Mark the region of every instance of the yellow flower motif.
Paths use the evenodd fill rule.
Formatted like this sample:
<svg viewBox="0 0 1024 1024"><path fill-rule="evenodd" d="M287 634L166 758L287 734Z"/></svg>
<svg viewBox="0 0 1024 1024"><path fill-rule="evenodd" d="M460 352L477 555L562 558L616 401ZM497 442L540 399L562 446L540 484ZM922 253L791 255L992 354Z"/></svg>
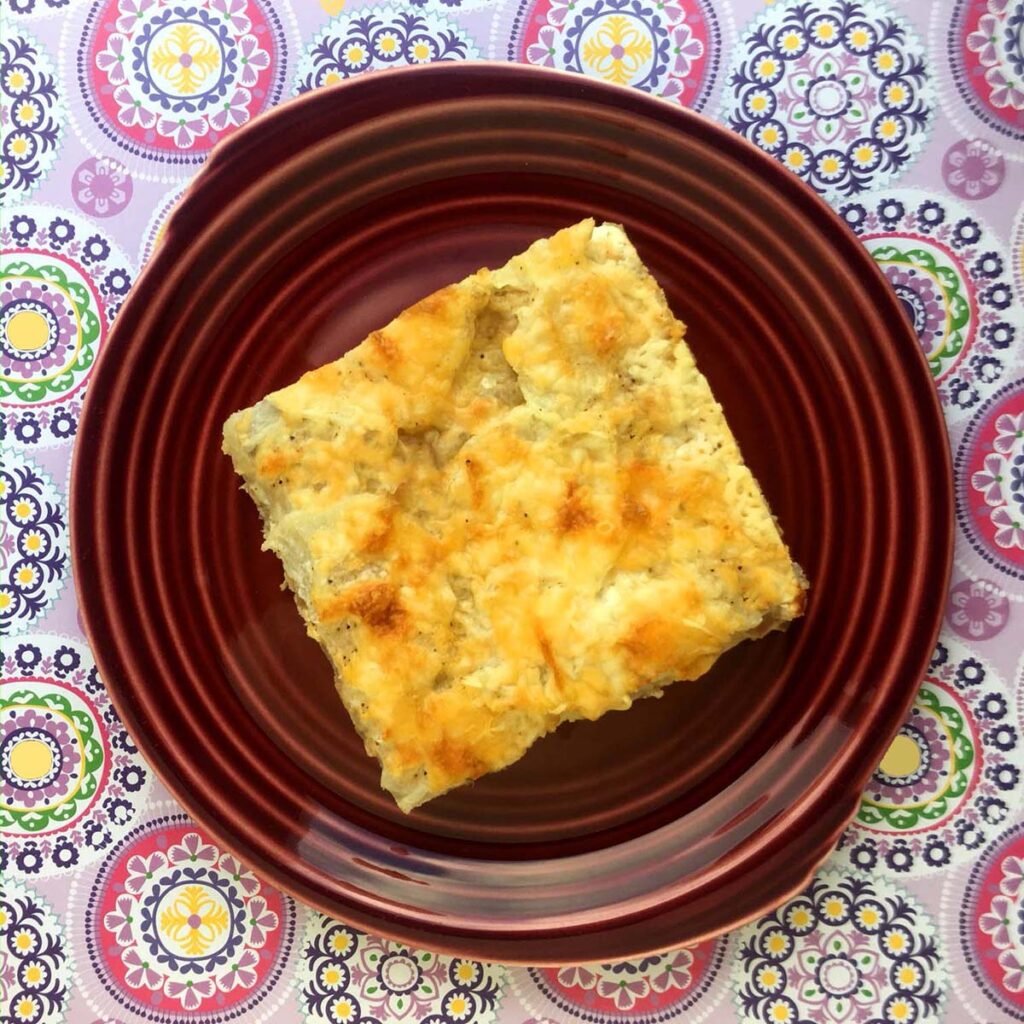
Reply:
<svg viewBox="0 0 1024 1024"><path fill-rule="evenodd" d="M13 599L10 593L6 591L0 591L0 611L5 611L11 606Z"/></svg>
<svg viewBox="0 0 1024 1024"><path fill-rule="evenodd" d="M183 22L177 24L161 35L158 45L150 51L150 68L163 77L173 90L180 95L190 95L199 91L204 82L221 66L221 55L219 49L208 35L191 24Z"/></svg>
<svg viewBox="0 0 1024 1024"><path fill-rule="evenodd" d="M15 950L22 953L31 951L35 944L35 940L30 931L23 929L13 935L13 941Z"/></svg>
<svg viewBox="0 0 1024 1024"><path fill-rule="evenodd" d="M764 967L759 973L759 983L763 988L768 989L774 988L778 984L780 977L778 970L772 967Z"/></svg>
<svg viewBox="0 0 1024 1024"><path fill-rule="evenodd" d="M853 48L858 49L865 47L870 43L870 36L866 29L862 28L854 28L851 33L849 39L850 44Z"/></svg>
<svg viewBox="0 0 1024 1024"><path fill-rule="evenodd" d="M768 107L768 98L762 94L757 94L751 98L750 103L751 110L755 112L762 112Z"/></svg>
<svg viewBox="0 0 1024 1024"><path fill-rule="evenodd" d="M769 79L777 73L778 67L777 61L771 57L764 57L758 62L757 69L757 75L763 80Z"/></svg>
<svg viewBox="0 0 1024 1024"><path fill-rule="evenodd" d="M15 1016L17 1020L26 1021L32 1020L36 1016L38 1009L38 1004L34 997L28 996L22 996L17 1002L15 1006Z"/></svg>
<svg viewBox="0 0 1024 1024"><path fill-rule="evenodd" d="M866 927L871 927L878 924L879 920L879 916L878 911L871 907L867 907L860 910L857 915L859 924Z"/></svg>
<svg viewBox="0 0 1024 1024"><path fill-rule="evenodd" d="M894 931L885 936L884 941L885 947L889 952L898 954L906 948L906 938L900 931Z"/></svg>
<svg viewBox="0 0 1024 1024"><path fill-rule="evenodd" d="M6 76L6 85L10 91L15 92L22 90L26 87L28 81L26 76L23 71L13 70Z"/></svg>
<svg viewBox="0 0 1024 1024"><path fill-rule="evenodd" d="M899 83L891 83L886 89L886 98L889 104L894 105L902 104L906 100L907 92L906 87Z"/></svg>
<svg viewBox="0 0 1024 1024"><path fill-rule="evenodd" d="M834 175L839 172L840 167L839 160L834 156L830 155L822 158L820 165L821 173L826 176Z"/></svg>
<svg viewBox="0 0 1024 1024"><path fill-rule="evenodd" d="M798 50L802 44L802 38L796 31L790 30L783 35L781 40L782 48L788 52L794 52Z"/></svg>
<svg viewBox="0 0 1024 1024"><path fill-rule="evenodd" d="M890 1021L897 1022L902 1022L910 1020L912 1016L913 1009L909 1002L904 998L899 998L889 1005L887 1015Z"/></svg>
<svg viewBox="0 0 1024 1024"><path fill-rule="evenodd" d="M38 531L32 531L24 537L24 544L27 549L32 552L38 552L42 546L43 539L42 534Z"/></svg>
<svg viewBox="0 0 1024 1024"><path fill-rule="evenodd" d="M36 985L41 982L43 975L41 967L37 964L30 964L24 971L25 982L29 985Z"/></svg>
<svg viewBox="0 0 1024 1024"><path fill-rule="evenodd" d="M900 968L898 972L898 979L901 985L906 986L910 986L915 985L918 981L920 976L920 972L915 966L908 964Z"/></svg>
<svg viewBox="0 0 1024 1024"><path fill-rule="evenodd" d="M770 1020L776 1024L788 1024L792 1019L792 1015L790 1009L786 1004L780 1003L775 1003L770 1010Z"/></svg>
<svg viewBox="0 0 1024 1024"><path fill-rule="evenodd" d="M469 1008L468 1000L462 994L457 994L449 1000L446 1008L449 1016L457 1020L466 1014Z"/></svg>
<svg viewBox="0 0 1024 1024"><path fill-rule="evenodd" d="M770 953L777 954L784 952L787 946L787 942L785 936L779 932L772 932L767 939L767 948Z"/></svg>
<svg viewBox="0 0 1024 1024"><path fill-rule="evenodd" d="M342 977L341 971L334 965L327 965L321 973L321 982L325 988L332 989L340 985Z"/></svg>
<svg viewBox="0 0 1024 1024"><path fill-rule="evenodd" d="M336 71L331 70L323 77L323 85L332 85L340 83L343 80L341 75Z"/></svg>
<svg viewBox="0 0 1024 1024"><path fill-rule="evenodd" d="M622 15L614 15L605 19L598 30L586 43L583 49L583 60L607 81L624 85L629 83L632 77L652 57L653 51L651 39L632 24L630 19Z"/></svg>
<svg viewBox="0 0 1024 1024"><path fill-rule="evenodd" d="M180 946L188 956L196 956L207 952L229 925L230 921L227 908L212 897L206 887L195 884L185 886L176 897L171 905L160 914L160 929Z"/></svg>
<svg viewBox="0 0 1024 1024"><path fill-rule="evenodd" d="M347 952L351 945L351 937L347 932L341 931L332 936L330 943L332 951L337 954L343 954Z"/></svg>
<svg viewBox="0 0 1024 1024"><path fill-rule="evenodd" d="M38 119L40 115L40 108L33 100L25 100L18 104L15 109L15 119L22 125L27 127L33 125Z"/></svg>
<svg viewBox="0 0 1024 1024"><path fill-rule="evenodd" d="M420 40L414 43L411 51L413 60L420 64L429 61L433 55L431 45L425 40Z"/></svg>
<svg viewBox="0 0 1024 1024"><path fill-rule="evenodd" d="M835 24L829 21L823 21L814 27L814 32L816 39L820 42L830 42L835 38L836 32L836 28Z"/></svg>
<svg viewBox="0 0 1024 1024"><path fill-rule="evenodd" d="M17 136L11 140L10 147L12 154L17 157L23 156L28 152L29 146L28 139L24 136Z"/></svg>
<svg viewBox="0 0 1024 1024"><path fill-rule="evenodd" d="M356 1012L354 1004L347 997L342 997L335 1001L332 1007L332 1015L336 1021L344 1023L354 1020L356 1016Z"/></svg>
<svg viewBox="0 0 1024 1024"><path fill-rule="evenodd" d="M892 51L887 49L879 52L876 57L876 66L879 71L889 71L893 69L895 65L895 56Z"/></svg>
<svg viewBox="0 0 1024 1024"><path fill-rule="evenodd" d="M865 143L854 148L852 155L855 162L863 166L870 165L874 160L876 153L875 147L869 144Z"/></svg>
<svg viewBox="0 0 1024 1024"><path fill-rule="evenodd" d="M789 920L792 927L798 929L807 927L810 923L810 915L806 908L802 907L798 907L791 912Z"/></svg>
<svg viewBox="0 0 1024 1024"><path fill-rule="evenodd" d="M22 586L29 586L35 582L37 577L36 570L30 566L24 566L17 571L15 578L17 583Z"/></svg>
<svg viewBox="0 0 1024 1024"><path fill-rule="evenodd" d="M823 912L825 916L831 919L839 918L843 913L845 909L845 904L843 900L837 897L831 897L826 900L823 908Z"/></svg>
<svg viewBox="0 0 1024 1024"><path fill-rule="evenodd" d="M762 146L766 147L770 147L775 145L779 142L780 136L779 130L773 126L768 126L763 128L759 132L759 141Z"/></svg>
<svg viewBox="0 0 1024 1024"><path fill-rule="evenodd" d="M5 929L9 921L9 917L5 909L0 908L0 930Z"/></svg>
<svg viewBox="0 0 1024 1024"><path fill-rule="evenodd" d="M472 963L461 961L456 968L455 974L459 981L468 983L473 981L476 974L476 969Z"/></svg>
<svg viewBox="0 0 1024 1024"><path fill-rule="evenodd" d="M344 57L346 64L350 67L356 67L365 60L367 55L364 47L358 44L351 44L345 51Z"/></svg>
<svg viewBox="0 0 1024 1024"><path fill-rule="evenodd" d="M896 118L890 117L885 117L878 124L877 130L879 135L883 138L890 139L898 136L900 129L900 125Z"/></svg>
<svg viewBox="0 0 1024 1024"><path fill-rule="evenodd" d="M389 32L384 34L377 40L376 44L380 52L389 55L395 53L399 47L399 42L397 38L394 34Z"/></svg>
<svg viewBox="0 0 1024 1024"><path fill-rule="evenodd" d="M804 153L798 150L792 150L785 155L784 161L791 169L798 170L803 168L806 164L806 158Z"/></svg>

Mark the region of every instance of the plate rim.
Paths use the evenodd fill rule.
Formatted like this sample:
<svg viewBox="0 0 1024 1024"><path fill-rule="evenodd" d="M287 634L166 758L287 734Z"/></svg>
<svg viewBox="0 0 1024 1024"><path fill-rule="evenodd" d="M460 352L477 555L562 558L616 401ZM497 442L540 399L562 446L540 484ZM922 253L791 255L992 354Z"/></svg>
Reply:
<svg viewBox="0 0 1024 1024"><path fill-rule="evenodd" d="M655 114L657 122L680 129L693 122L735 150L747 153L758 167L800 189L822 217L845 232L863 255L860 269L885 284L901 332L914 343L915 371L931 377L924 357L880 269L833 208L814 190L750 142L707 115L628 87L611 84L575 73L497 60L477 59L384 69L350 78L329 87L335 97L387 79L448 77L503 76L528 82L556 78L577 90L579 100L597 100L621 110L625 100ZM226 850L251 863L252 855L236 846L235 837L242 838L230 825L197 808L191 788L152 751L161 741L141 727L124 691L109 685L112 654L92 638L103 636L99 601L82 599L91 589L79 540L93 508L84 460L75 444L68 493L72 568L80 620L114 707L138 745L147 764L186 812ZM543 954L544 939L532 941L526 932L495 940L489 932L432 932L429 940L402 926L400 921L361 908L349 918L339 918L383 937L442 952L522 966L556 966L580 962L579 958ZM758 909L732 917L728 923L686 939L688 945L721 937L754 920L802 891L825 861L856 812L860 795L874 771L874 760L845 785L842 795L854 794L840 822L806 861L798 881L780 887L758 901ZM191 196L202 189L236 151L306 105L322 102L323 88L287 99L244 125L216 145L198 172L188 181L165 224L164 240ZM931 493L940 493L950 513L944 520L942 537L933 537L934 558L940 559L944 595L952 575L956 509L952 452L944 413L936 388L928 388L928 416L943 429L927 432L930 440L938 443L944 472ZM333 918L339 909L312 895L277 863L263 858L255 870L285 893ZM125 321L122 315L113 322L90 379L78 433L84 439L93 419L99 419L96 383ZM163 271L159 257L163 239L141 269L123 307L141 303L146 286ZM895 725L885 733L885 743L873 742L882 754L915 700L919 682L914 682L892 715ZM940 601L928 635L930 642L914 678L919 681L925 673L944 620ZM526 956L503 949L499 958L479 953L503 942L538 947L539 955ZM672 942L640 947L626 956L662 953L679 947Z"/></svg>

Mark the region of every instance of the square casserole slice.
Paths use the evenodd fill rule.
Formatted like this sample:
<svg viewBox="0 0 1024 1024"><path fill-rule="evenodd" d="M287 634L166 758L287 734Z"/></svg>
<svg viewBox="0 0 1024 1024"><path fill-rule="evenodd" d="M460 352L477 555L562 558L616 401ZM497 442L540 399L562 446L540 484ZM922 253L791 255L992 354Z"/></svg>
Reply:
<svg viewBox="0 0 1024 1024"><path fill-rule="evenodd" d="M727 648L785 624L802 613L806 582L788 552L772 514L683 338L684 330L621 227L587 220L538 242L497 271L484 270L426 297L339 359L228 418L223 445L264 519L265 546L277 554L308 630L333 665L338 692L367 748L382 766L382 783L404 811L520 758L534 741L569 719L593 719L705 672Z"/></svg>

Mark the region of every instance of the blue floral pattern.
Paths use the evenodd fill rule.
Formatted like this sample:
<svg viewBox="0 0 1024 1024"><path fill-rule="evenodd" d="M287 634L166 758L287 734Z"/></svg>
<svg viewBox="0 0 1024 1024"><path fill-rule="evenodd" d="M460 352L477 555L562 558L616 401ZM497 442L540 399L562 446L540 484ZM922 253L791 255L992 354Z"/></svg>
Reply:
<svg viewBox="0 0 1024 1024"><path fill-rule="evenodd" d="M321 30L307 48L299 68L296 91L302 93L324 85L336 84L357 74L393 66L422 64L475 58L480 55L475 45L463 29L443 15L426 11L399 10L392 7L378 7L365 12L337 17Z"/></svg>
<svg viewBox="0 0 1024 1024"><path fill-rule="evenodd" d="M0 468L0 636L11 636L25 631L38 621L55 600L63 585L68 566L68 534L63 497L46 475L25 458L7 450Z"/></svg>
<svg viewBox="0 0 1024 1024"><path fill-rule="evenodd" d="M401 1024L491 1024L495 1020L505 982L505 969L469 959L450 958L365 934L319 914L310 919L299 977L300 999L307 1024Z"/></svg>
<svg viewBox="0 0 1024 1024"><path fill-rule="evenodd" d="M934 113L933 89L921 46L905 23L873 0L814 0L802 3L773 5L748 31L730 76L724 116L730 126L799 175L818 191L831 196L849 196L899 177L924 145Z"/></svg>
<svg viewBox="0 0 1024 1024"><path fill-rule="evenodd" d="M53 68L39 44L21 30L0 37L0 124L3 128L0 156L0 202L9 202L13 196L24 197L33 191L55 161L63 134L64 108Z"/></svg>
<svg viewBox="0 0 1024 1024"><path fill-rule="evenodd" d="M12 879L5 878L0 889L0 939L3 943L3 957L0 968L0 1019L21 1024L58 1024L63 1020L70 992L70 964L62 927L51 909L34 891Z"/></svg>
<svg viewBox="0 0 1024 1024"><path fill-rule="evenodd" d="M777 910L740 931L739 955L734 968L736 1002L742 1024L804 1024L827 1021L837 1024L880 1024L941 1021L947 974L930 919L909 896L889 884L852 878L825 871L803 892Z"/></svg>

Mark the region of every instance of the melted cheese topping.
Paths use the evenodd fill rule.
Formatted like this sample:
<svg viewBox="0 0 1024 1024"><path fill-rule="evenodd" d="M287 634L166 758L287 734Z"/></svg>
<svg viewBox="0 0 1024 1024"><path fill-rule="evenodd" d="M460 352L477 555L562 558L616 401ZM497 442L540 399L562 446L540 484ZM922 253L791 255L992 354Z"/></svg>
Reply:
<svg viewBox="0 0 1024 1024"><path fill-rule="evenodd" d="M370 752L382 761L382 782L404 810L518 759L534 741L568 718L596 718L676 680L697 678L727 648L800 615L806 583L791 560L773 518L660 290L620 228L586 221L535 244L499 271L484 270L421 301L341 358L230 418L224 444L264 516L267 546L279 555L311 635L320 642L335 668L338 690Z"/></svg>

